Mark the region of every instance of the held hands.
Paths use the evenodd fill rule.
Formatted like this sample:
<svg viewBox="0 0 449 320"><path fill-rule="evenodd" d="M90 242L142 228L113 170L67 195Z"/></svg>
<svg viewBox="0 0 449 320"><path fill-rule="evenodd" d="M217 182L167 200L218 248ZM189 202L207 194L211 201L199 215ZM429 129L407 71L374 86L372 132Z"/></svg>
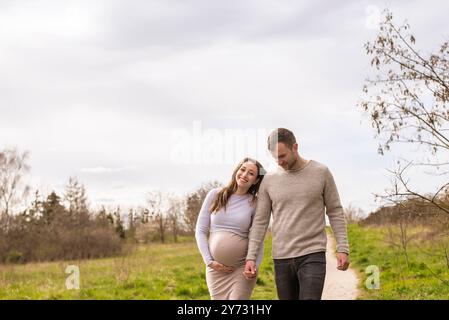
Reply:
<svg viewBox="0 0 449 320"><path fill-rule="evenodd" d="M248 281L257 277L257 270L255 262L252 260L248 260L246 263L245 268L245 272L244 270L243 274ZM224 265L216 261L213 261L207 265L209 267L217 271L219 271L227 273L231 273L233 272L235 268L233 267Z"/></svg>
<svg viewBox="0 0 449 320"><path fill-rule="evenodd" d="M245 265L245 269L243 273L243 274L248 281L257 277L257 270L255 262L252 260L247 260Z"/></svg>
<svg viewBox="0 0 449 320"><path fill-rule="evenodd" d="M347 253L338 252L337 255L337 269L342 271L346 271L348 269L350 262L349 263L349 258Z"/></svg>
<svg viewBox="0 0 449 320"><path fill-rule="evenodd" d="M212 262L208 264L208 268L209 267L217 271L219 271L227 273L231 273L234 271L234 267L228 266L226 266L216 261L212 261Z"/></svg>

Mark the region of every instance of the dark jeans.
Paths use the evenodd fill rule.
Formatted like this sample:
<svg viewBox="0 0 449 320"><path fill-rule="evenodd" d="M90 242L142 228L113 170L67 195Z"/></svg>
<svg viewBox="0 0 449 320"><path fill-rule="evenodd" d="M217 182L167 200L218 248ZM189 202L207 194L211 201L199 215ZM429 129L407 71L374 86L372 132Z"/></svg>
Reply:
<svg viewBox="0 0 449 320"><path fill-rule="evenodd" d="M326 271L326 261L325 252L318 252L305 255L300 257L284 259L274 259L275 280L277 289L278 298L281 300L320 300L322 294Z"/></svg>

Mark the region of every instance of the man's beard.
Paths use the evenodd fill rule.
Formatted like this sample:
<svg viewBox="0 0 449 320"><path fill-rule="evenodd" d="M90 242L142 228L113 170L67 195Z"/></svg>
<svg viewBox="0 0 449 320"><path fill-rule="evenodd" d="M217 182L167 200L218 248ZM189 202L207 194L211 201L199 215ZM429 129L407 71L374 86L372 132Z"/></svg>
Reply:
<svg viewBox="0 0 449 320"><path fill-rule="evenodd" d="M290 170L296 165L297 161L296 156L293 161L291 161L293 162L288 164L288 168L286 169Z"/></svg>

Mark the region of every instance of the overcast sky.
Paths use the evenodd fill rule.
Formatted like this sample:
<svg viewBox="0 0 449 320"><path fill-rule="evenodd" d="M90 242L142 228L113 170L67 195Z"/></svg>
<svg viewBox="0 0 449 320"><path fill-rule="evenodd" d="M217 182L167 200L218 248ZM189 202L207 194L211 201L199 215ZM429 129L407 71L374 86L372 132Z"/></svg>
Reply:
<svg viewBox="0 0 449 320"><path fill-rule="evenodd" d="M236 163L246 155L257 157L268 169L276 166L265 150L266 135L275 127L287 127L296 133L302 156L327 164L334 175L343 205L352 204L369 211L377 207L372 193L380 193L389 185L390 177L386 169L393 166L397 151L381 156L377 154L377 143L368 119L357 107L364 80L371 70L363 45L376 36L375 22L379 11L388 5L399 22L408 19L420 48L431 51L449 37L449 3L445 1L289 1L272 0L234 1L180 1L154 0L54 1L26 0L16 1L0 0L0 149L11 146L30 151L31 172L28 178L31 184L45 193L54 189L60 193L70 176L76 176L86 187L92 205L142 205L147 192L155 189L183 194L210 180L227 182ZM433 182L427 177L416 176L413 182L424 188L430 188Z"/></svg>

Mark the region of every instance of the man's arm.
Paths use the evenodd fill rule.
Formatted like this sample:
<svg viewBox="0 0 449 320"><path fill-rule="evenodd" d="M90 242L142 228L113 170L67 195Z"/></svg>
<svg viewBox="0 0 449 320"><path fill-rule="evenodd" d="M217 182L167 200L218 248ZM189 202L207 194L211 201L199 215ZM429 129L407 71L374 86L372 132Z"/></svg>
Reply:
<svg viewBox="0 0 449 320"><path fill-rule="evenodd" d="M326 213L329 218L329 221L337 243L337 250L338 268L341 270L347 270L348 264L349 246L347 236L347 227L343 209L341 205L339 194L333 177L330 171L327 168L326 172L324 194L324 200L326 208Z"/></svg>
<svg viewBox="0 0 449 320"><path fill-rule="evenodd" d="M270 198L267 191L266 180L264 179L259 187L257 204L249 234L249 242L248 253L246 259L245 269L243 273L247 280L257 277L257 270L262 260L264 239L269 224L271 211L272 207Z"/></svg>
<svg viewBox="0 0 449 320"><path fill-rule="evenodd" d="M246 260L256 261L260 251L260 247L262 246L269 223L272 206L271 200L267 191L267 184L265 178L261 184L259 190L257 203L255 213L250 230L249 235L249 245Z"/></svg>

